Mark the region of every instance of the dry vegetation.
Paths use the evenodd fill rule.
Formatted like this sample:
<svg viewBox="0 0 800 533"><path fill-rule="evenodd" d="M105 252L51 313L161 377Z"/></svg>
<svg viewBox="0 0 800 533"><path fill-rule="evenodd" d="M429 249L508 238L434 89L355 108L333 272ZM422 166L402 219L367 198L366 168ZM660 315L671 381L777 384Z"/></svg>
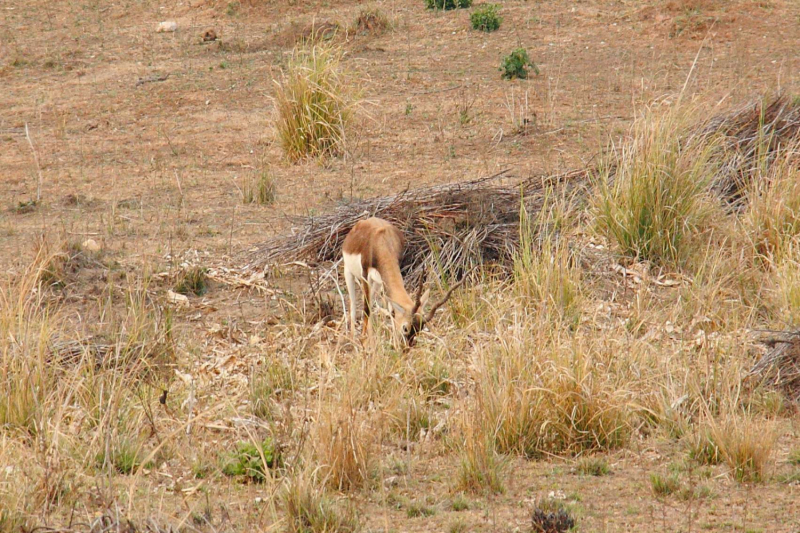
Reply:
<svg viewBox="0 0 800 533"><path fill-rule="evenodd" d="M605 2L504 2L500 27L485 33L470 30L470 5L405 3L242 2L194 2L178 6L38 2L6 8L0 54L0 80L9 90L9 106L0 115L0 182L10 190L0 218L4 272L0 281L0 531L267 531L314 532L399 531L796 531L800 526L799 339L793 334L800 314L800 103L797 97L796 23L800 12L792 2L658 2L610 8ZM410 281L427 269L435 293L469 277L411 351L395 345L388 320L374 320L369 343L346 335L337 257L344 234L366 211L390 218L410 237L403 268ZM498 69L504 56L522 46L541 72L527 80L504 80ZM763 35L775 29L759 52L741 34ZM153 33L175 10L176 33ZM574 39L591 52L566 52ZM220 39L201 39L213 25Z"/></svg>

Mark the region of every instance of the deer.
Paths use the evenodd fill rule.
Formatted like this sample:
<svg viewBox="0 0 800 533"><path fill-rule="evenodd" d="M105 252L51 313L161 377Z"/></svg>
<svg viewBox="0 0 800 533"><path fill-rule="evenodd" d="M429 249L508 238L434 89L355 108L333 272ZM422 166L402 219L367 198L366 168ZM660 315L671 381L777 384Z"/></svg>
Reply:
<svg viewBox="0 0 800 533"><path fill-rule="evenodd" d="M372 307L372 297L383 287L393 310L394 329L409 348L413 346L417 335L432 319L437 310L446 303L454 291L466 281L466 277L449 289L443 298L424 312L430 293L429 289L422 293L426 278L424 270L414 300L406 290L399 266L406 246L406 240L402 232L387 220L375 217L371 217L357 222L346 236L342 248L345 280L349 298L349 313L351 332L354 336L356 332L356 282L359 282L363 293L364 311L362 335L367 335Z"/></svg>

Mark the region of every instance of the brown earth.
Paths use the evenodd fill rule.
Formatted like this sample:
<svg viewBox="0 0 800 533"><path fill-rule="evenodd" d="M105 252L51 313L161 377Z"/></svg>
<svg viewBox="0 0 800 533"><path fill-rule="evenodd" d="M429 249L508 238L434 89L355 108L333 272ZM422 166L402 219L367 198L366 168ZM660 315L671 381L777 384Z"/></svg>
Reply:
<svg viewBox="0 0 800 533"><path fill-rule="evenodd" d="M15 273L33 256L37 239L99 242L103 259L72 279L62 300L80 330L96 311L93 302L115 268L136 275L146 264L167 272L185 260L214 266L289 226L286 216L326 210L345 198L375 196L422 185L470 179L513 167L519 176L581 167L608 142L622 136L635 114L684 90L726 108L770 90L797 91L800 80L800 3L791 0L551 1L503 1L503 26L491 35L470 30L468 11L435 12L424 9L422 0L372 3L388 14L394 28L380 36L349 34L341 41L347 53L345 66L361 79L366 103L344 157L328 162L286 163L270 129L274 81L293 44L314 21L351 25L363 5L355 1L249 1L117 2L28 0L0 5L0 268ZM739 531L794 532L800 531L799 485L773 482L752 486L732 482L720 466L704 481L714 497L689 503L652 496L648 473L665 470L674 456L673 444L650 439L608 456L613 475L595 478L575 475L573 459L512 460L506 494L488 498L475 497L461 514L448 508L456 461L421 442L405 475L355 498L370 531L443 531L460 516L469 531L527 531L532 497L552 492L578 504L581 531ZM204 406L241 402L251 366L261 353L246 341L285 313L271 295L215 283L209 295L191 300L191 310L178 314L188 369L207 372ZM217 529L271 528L262 507L263 489L219 477L197 490L186 463L176 462L135 489L155 496L149 506L152 515L176 524L211 501L211 520ZM277 176L278 200L273 207L242 203L242 182L266 166ZM502 56L523 45L542 72L526 81L501 81L498 68ZM191 445L213 450L246 434L242 426L219 419L199 431ZM384 502L387 493L426 502L438 512L431 517L410 517L404 506ZM778 446L785 453L800 442L795 421ZM176 20L176 33L155 33L158 22ZM388 445L382 455L404 459L408 451ZM68 509L49 516L50 524L64 522ZM209 27L220 39L203 42ZM468 121L459 119L459 109L467 109ZM120 480L119 495L132 482ZM288 288L303 288L302 278Z"/></svg>

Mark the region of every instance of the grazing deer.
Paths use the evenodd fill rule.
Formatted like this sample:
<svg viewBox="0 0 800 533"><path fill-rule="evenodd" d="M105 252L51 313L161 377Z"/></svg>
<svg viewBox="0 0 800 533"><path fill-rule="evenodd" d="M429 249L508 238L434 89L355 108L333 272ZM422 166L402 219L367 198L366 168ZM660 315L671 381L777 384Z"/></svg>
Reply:
<svg viewBox="0 0 800 533"><path fill-rule="evenodd" d="M372 296L383 286L394 311L393 316L395 331L401 334L407 345L412 346L416 336L433 317L436 311L447 301L454 290L464 283L465 279L451 287L442 300L432 306L428 312L424 314L423 309L428 299L429 291L422 292L425 279L424 274L413 301L405 289L400 269L400 263L405 247L405 239L402 233L388 221L374 217L357 222L345 238L343 245L344 274L350 302L350 316L351 330L355 335L356 303L355 281L360 282L364 298L364 314L363 333L368 332L368 323L371 312Z"/></svg>

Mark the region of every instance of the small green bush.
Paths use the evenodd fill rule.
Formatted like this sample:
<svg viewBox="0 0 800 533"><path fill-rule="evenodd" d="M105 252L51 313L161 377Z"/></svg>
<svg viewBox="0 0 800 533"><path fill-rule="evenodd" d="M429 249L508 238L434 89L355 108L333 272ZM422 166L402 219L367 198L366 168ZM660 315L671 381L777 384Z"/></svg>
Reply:
<svg viewBox="0 0 800 533"><path fill-rule="evenodd" d="M426 0L426 7L430 9L449 10L463 8L469 8L472 4L472 0Z"/></svg>
<svg viewBox="0 0 800 533"><path fill-rule="evenodd" d="M535 74L539 75L539 69L530 59L525 48L518 48L508 55L504 57L500 69L503 79L527 79L528 75L527 67L530 66L533 70Z"/></svg>
<svg viewBox="0 0 800 533"><path fill-rule="evenodd" d="M267 438L258 446L250 442L239 442L236 452L229 455L222 469L223 474L230 476L244 476L254 482L262 482L266 480L267 476L266 470L280 467L280 455L272 440Z"/></svg>
<svg viewBox="0 0 800 533"><path fill-rule="evenodd" d="M470 16L471 25L473 29L488 32L496 31L500 26L503 18L498 15L499 5L495 4L483 4L476 9Z"/></svg>

